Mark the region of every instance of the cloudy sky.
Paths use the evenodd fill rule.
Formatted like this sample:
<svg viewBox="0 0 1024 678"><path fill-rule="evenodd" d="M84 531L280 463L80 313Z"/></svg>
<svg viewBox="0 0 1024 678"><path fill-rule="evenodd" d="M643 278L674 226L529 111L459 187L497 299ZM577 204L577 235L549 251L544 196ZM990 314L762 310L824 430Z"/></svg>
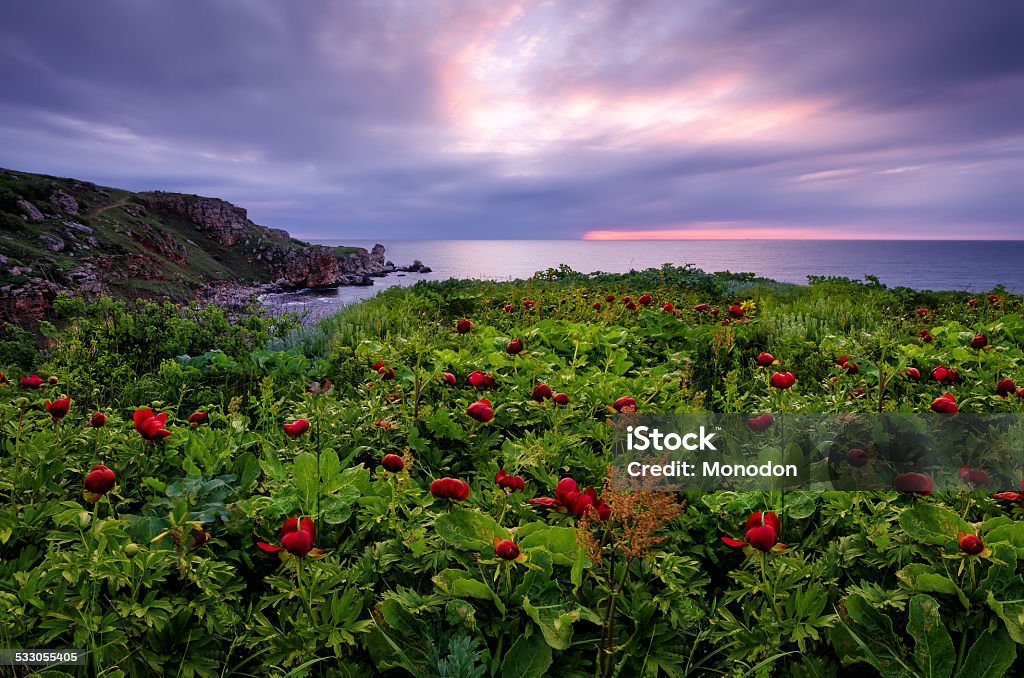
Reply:
<svg viewBox="0 0 1024 678"><path fill-rule="evenodd" d="M378 0L355 2L252 0L69 0L6 3L0 28L0 166L82 178L135 190L162 189L219 196L249 208L252 219L307 237L435 238L798 237L1024 238L1024 3L1013 0L982 2L820 2L630 0L599 2Z"/></svg>

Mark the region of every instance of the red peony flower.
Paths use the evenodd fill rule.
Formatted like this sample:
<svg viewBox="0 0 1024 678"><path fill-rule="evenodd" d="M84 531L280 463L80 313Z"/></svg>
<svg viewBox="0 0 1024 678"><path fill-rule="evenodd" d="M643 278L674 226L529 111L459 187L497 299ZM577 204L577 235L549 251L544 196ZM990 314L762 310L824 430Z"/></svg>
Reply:
<svg viewBox="0 0 1024 678"><path fill-rule="evenodd" d="M45 407L55 423L68 414L70 406L70 397L66 396L65 397L52 401L46 400Z"/></svg>
<svg viewBox="0 0 1024 678"><path fill-rule="evenodd" d="M495 481L498 486L511 492L516 491L523 491L525 487L524 479L521 476L508 474L503 468L495 475Z"/></svg>
<svg viewBox="0 0 1024 678"><path fill-rule="evenodd" d="M171 432L165 428L168 413L162 413L155 416L150 408L138 408L133 415L134 429L139 433L142 438L148 441L156 441L164 439L170 436Z"/></svg>
<svg viewBox="0 0 1024 678"><path fill-rule="evenodd" d="M540 383L535 386L532 392L532 399L541 404L545 399L552 398L552 390L547 384Z"/></svg>
<svg viewBox="0 0 1024 678"><path fill-rule="evenodd" d="M1017 391L1017 387L1013 379L1005 378L998 382L996 389L997 394L1002 397L1005 397L1016 392Z"/></svg>
<svg viewBox="0 0 1024 678"><path fill-rule="evenodd" d="M923 496L928 496L933 490L934 484L933 480L929 476L915 472L906 472L895 477L894 482L894 487L897 491L912 494L917 494Z"/></svg>
<svg viewBox="0 0 1024 678"><path fill-rule="evenodd" d="M636 411L637 407L637 402L633 397L627 396L623 396L614 401L613 408L618 412L632 413Z"/></svg>
<svg viewBox="0 0 1024 678"><path fill-rule="evenodd" d="M985 547L981 539L976 535L959 532L957 536L960 550L965 554L973 556L981 554Z"/></svg>
<svg viewBox="0 0 1024 678"><path fill-rule="evenodd" d="M765 430L774 424L774 416L770 413L765 413L755 417L751 417L747 419L748 427L755 432L760 432Z"/></svg>
<svg viewBox="0 0 1024 678"><path fill-rule="evenodd" d="M506 352L511 355L516 355L520 353L524 350L524 344L523 340L519 338L515 338L508 342L506 348Z"/></svg>
<svg viewBox="0 0 1024 678"><path fill-rule="evenodd" d="M988 343L988 339L986 333L978 333L971 339L970 344L971 348L976 349L983 349Z"/></svg>
<svg viewBox="0 0 1024 678"><path fill-rule="evenodd" d="M393 380L396 374L393 368L387 366L383 366L378 371L378 375L384 380Z"/></svg>
<svg viewBox="0 0 1024 678"><path fill-rule="evenodd" d="M455 385L458 382L454 374L450 372L443 372L441 376L445 383L451 386Z"/></svg>
<svg viewBox="0 0 1024 678"><path fill-rule="evenodd" d="M920 371L915 367L907 367L904 373L907 378L913 381L919 381L921 377Z"/></svg>
<svg viewBox="0 0 1024 678"><path fill-rule="evenodd" d="M440 499L449 499L455 501L463 501L467 499L470 493L470 486L464 481L449 477L444 477L434 480L430 485L430 491L433 496Z"/></svg>
<svg viewBox="0 0 1024 678"><path fill-rule="evenodd" d="M961 376L957 370L950 368L943 364L936 367L931 371L932 377L938 382L944 384L957 384L961 382Z"/></svg>
<svg viewBox="0 0 1024 678"><path fill-rule="evenodd" d="M312 549L316 536L316 529L313 520L308 517L296 518L292 517L287 519L281 527L279 535L280 546L272 545L265 542L258 542L257 546L267 552L275 552L286 551L292 555L301 558L314 551L314 555L319 555L319 549Z"/></svg>
<svg viewBox="0 0 1024 678"><path fill-rule="evenodd" d="M625 304L625 308L629 310L635 310L637 307L635 303L631 301L630 301Z"/></svg>
<svg viewBox="0 0 1024 678"><path fill-rule="evenodd" d="M765 352L761 352L756 358L756 362L759 366L764 367L769 366L773 364L775 359L772 354Z"/></svg>
<svg viewBox="0 0 1024 678"><path fill-rule="evenodd" d="M597 301L599 302L594 302L592 307L596 310L601 310L602 306L601 302Z"/></svg>
<svg viewBox="0 0 1024 678"><path fill-rule="evenodd" d="M467 381L473 388L492 388L496 386L496 381L492 375L484 373L479 370L476 370L467 375Z"/></svg>
<svg viewBox="0 0 1024 678"><path fill-rule="evenodd" d="M705 312L710 310L712 308L708 304L704 303L693 306L693 310L697 312Z"/></svg>
<svg viewBox="0 0 1024 678"><path fill-rule="evenodd" d="M607 294L605 298L605 302L609 303L613 303L615 300L615 295L611 294Z"/></svg>
<svg viewBox="0 0 1024 678"><path fill-rule="evenodd" d="M624 305L628 305L632 303L633 303L632 297L627 295L627 296L622 296L621 301Z"/></svg>
<svg viewBox="0 0 1024 678"><path fill-rule="evenodd" d="M841 366L845 369L847 374L855 374L859 373L859 366L857 362L848 361Z"/></svg>
<svg viewBox="0 0 1024 678"><path fill-rule="evenodd" d="M733 305L729 306L728 313L732 318L740 318L745 316L744 312L742 308L738 305Z"/></svg>
<svg viewBox="0 0 1024 678"><path fill-rule="evenodd" d="M1000 297L994 294L986 296L989 302L994 304L1000 301Z"/></svg>
<svg viewBox="0 0 1024 678"><path fill-rule="evenodd" d="M710 311L711 314L715 316L719 315L719 309L717 308L712 308Z"/></svg>
<svg viewBox="0 0 1024 678"><path fill-rule="evenodd" d="M32 389L38 389L45 381L37 374L34 373L27 377L23 376L20 380L20 383L23 388Z"/></svg>
<svg viewBox="0 0 1024 678"><path fill-rule="evenodd" d="M302 435L308 431L310 427L310 423L307 419L303 418L291 423L287 423L282 426L286 434L291 438L296 438Z"/></svg>
<svg viewBox="0 0 1024 678"><path fill-rule="evenodd" d="M507 313L513 312L514 308L515 307L511 304L507 304L503 306L503 311Z"/></svg>
<svg viewBox="0 0 1024 678"><path fill-rule="evenodd" d="M848 464L855 468L861 468L867 465L869 461L869 454L862 449L858 448L850 448L845 457Z"/></svg>
<svg viewBox="0 0 1024 678"><path fill-rule="evenodd" d="M386 471L393 473L397 473L403 470L405 466L404 460L399 456L395 454L388 454L383 457L381 464Z"/></svg>
<svg viewBox="0 0 1024 678"><path fill-rule="evenodd" d="M775 388L782 389L787 389L792 387L795 383L796 378L794 374L790 372L774 372L770 378L770 385Z"/></svg>
<svg viewBox="0 0 1024 678"><path fill-rule="evenodd" d="M204 424L208 422L209 418L207 413L203 411L197 411L188 417L188 422L191 426L196 427Z"/></svg>
<svg viewBox="0 0 1024 678"><path fill-rule="evenodd" d="M106 425L107 421L107 417L104 413L98 412L93 414L90 420L90 426L94 428L100 428Z"/></svg>
<svg viewBox="0 0 1024 678"><path fill-rule="evenodd" d="M934 399L930 406L933 411L944 414L956 414L959 410L953 395L947 393Z"/></svg>
<svg viewBox="0 0 1024 678"><path fill-rule="evenodd" d="M923 343L931 343L935 339L927 329L922 329L917 335L922 339Z"/></svg>
<svg viewBox="0 0 1024 678"><path fill-rule="evenodd" d="M505 560L513 560L519 557L520 553L519 547L512 541L508 539L496 539L494 546L495 553L498 558Z"/></svg>
<svg viewBox="0 0 1024 678"><path fill-rule="evenodd" d="M917 311L916 311L919 317L924 317L928 316L931 312L927 309L923 308L918 308Z"/></svg>
<svg viewBox="0 0 1024 678"><path fill-rule="evenodd" d="M967 306L972 308L977 307L978 303L977 299L971 299L967 300Z"/></svg>
<svg viewBox="0 0 1024 678"><path fill-rule="evenodd" d="M637 303L644 306L649 305L652 301L652 296L646 293L639 296L637 300Z"/></svg>
<svg viewBox="0 0 1024 678"><path fill-rule="evenodd" d="M581 492L575 480L570 477L561 479L556 486L555 498L543 497L530 499L528 503L563 509L575 516L580 516L593 509L601 521L606 521L610 515L610 508L603 500L599 500L596 490L592 486Z"/></svg>
<svg viewBox="0 0 1024 678"><path fill-rule="evenodd" d="M782 550L786 548L784 544L779 544L778 539L781 532L780 522L775 512L753 512L748 518L744 526L744 534L746 541L741 541L728 537L721 537L722 541L730 547L741 548L748 546L765 553L774 550Z"/></svg>
<svg viewBox="0 0 1024 678"><path fill-rule="evenodd" d="M522 302L523 306L529 309L529 308L533 308L535 306L535 302L533 300L529 299L524 299Z"/></svg>
<svg viewBox="0 0 1024 678"><path fill-rule="evenodd" d="M102 496L111 490L116 483L116 475L111 469L104 465L95 465L85 477L83 497L90 502L96 502Z"/></svg>
<svg viewBox="0 0 1024 678"><path fill-rule="evenodd" d="M468 416L477 421L482 423L486 423L492 420L494 415L490 401L485 399L481 399L469 405L466 412Z"/></svg>
<svg viewBox="0 0 1024 678"><path fill-rule="evenodd" d="M462 318L456 322L455 330L459 334L465 334L471 331L473 327L473 323L466 318Z"/></svg>
<svg viewBox="0 0 1024 678"><path fill-rule="evenodd" d="M675 308L671 303L667 302L663 304L662 305L662 310L668 313L674 313L676 309Z"/></svg>
<svg viewBox="0 0 1024 678"><path fill-rule="evenodd" d="M554 403L560 406L564 406L568 404L570 400L568 395L564 393L555 393L552 398Z"/></svg>
<svg viewBox="0 0 1024 678"><path fill-rule="evenodd" d="M976 469L972 469L969 467L965 466L960 469L959 474L960 478L965 482L975 487L986 485L989 480L989 475L984 470Z"/></svg>

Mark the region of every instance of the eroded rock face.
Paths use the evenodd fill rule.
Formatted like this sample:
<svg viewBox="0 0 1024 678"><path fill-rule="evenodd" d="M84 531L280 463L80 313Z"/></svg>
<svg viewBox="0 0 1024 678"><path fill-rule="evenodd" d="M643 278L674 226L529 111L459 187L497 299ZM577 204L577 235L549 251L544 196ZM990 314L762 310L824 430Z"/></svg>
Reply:
<svg viewBox="0 0 1024 678"><path fill-rule="evenodd" d="M222 245L232 247L246 238L247 211L221 199L155 192L142 197L147 209L174 214L188 219L206 231Z"/></svg>
<svg viewBox="0 0 1024 678"><path fill-rule="evenodd" d="M72 196L61 189L57 188L51 194L49 198L50 203L58 213L70 216L77 216L79 207L77 202Z"/></svg>
<svg viewBox="0 0 1024 678"><path fill-rule="evenodd" d="M370 277L385 270L384 247L377 245L371 253L362 248L345 256L338 256L332 248L321 246L312 246L301 248L275 246L262 248L255 256L256 262L269 268L273 280L281 287L287 289L298 289L310 287L329 287L341 285L365 285L372 284Z"/></svg>
<svg viewBox="0 0 1024 678"><path fill-rule="evenodd" d="M59 292L67 290L48 280L37 278L33 278L19 285L5 285L0 288L0 321L18 324L23 324L30 320L37 320L46 316L52 307L53 302Z"/></svg>

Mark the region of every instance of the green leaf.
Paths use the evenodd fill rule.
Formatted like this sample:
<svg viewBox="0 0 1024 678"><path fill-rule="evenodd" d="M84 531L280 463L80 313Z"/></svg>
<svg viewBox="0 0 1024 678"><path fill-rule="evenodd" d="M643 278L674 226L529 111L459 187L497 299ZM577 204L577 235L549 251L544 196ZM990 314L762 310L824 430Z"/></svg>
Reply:
<svg viewBox="0 0 1024 678"><path fill-rule="evenodd" d="M501 678L540 678L546 675L552 661L551 649L541 635L535 634L530 637L520 637L511 647L504 657L501 667Z"/></svg>
<svg viewBox="0 0 1024 678"><path fill-rule="evenodd" d="M492 600L494 594L487 584L476 579L468 571L453 569L446 569L434 576L432 580L445 593L458 597L467 597Z"/></svg>
<svg viewBox="0 0 1024 678"><path fill-rule="evenodd" d="M599 624L601 619L593 612L584 608L569 609L569 605L563 604L534 606L528 599L524 597L522 606L527 615L535 622L540 629L545 640L553 649L564 650L570 646L573 630L572 624L582 619Z"/></svg>
<svg viewBox="0 0 1024 678"><path fill-rule="evenodd" d="M443 540L459 549L477 551L493 548L493 539L497 537L503 539L508 538L508 532L488 516L468 509L459 508L439 517L435 524L435 531Z"/></svg>
<svg viewBox="0 0 1024 678"><path fill-rule="evenodd" d="M902 528L911 536L926 543L936 545L943 545L955 539L958 532L972 532L973 528L953 511L930 504L923 504L903 512L900 516L899 521Z"/></svg>
<svg viewBox="0 0 1024 678"><path fill-rule="evenodd" d="M908 631L915 641L915 657L924 677L929 678L948 678L952 672L955 661L953 643L941 619L938 602L930 596L919 594L910 599Z"/></svg>
<svg viewBox="0 0 1024 678"><path fill-rule="evenodd" d="M1001 542L1006 542L1012 545L1019 552L1024 551L1024 522L1014 522L1010 524L999 525L986 534L984 540L985 544L989 546Z"/></svg>
<svg viewBox="0 0 1024 678"><path fill-rule="evenodd" d="M963 591L950 579L935 572L931 566L919 563L909 565L897 572L897 577L915 592L928 593L938 593L952 595L956 595L966 610L970 607L970 603Z"/></svg>
<svg viewBox="0 0 1024 678"><path fill-rule="evenodd" d="M1016 646L1013 640L1003 628L995 631L990 630L981 635L972 645L962 666L957 673L956 678L1000 678L1005 675L1016 658Z"/></svg>
<svg viewBox="0 0 1024 678"><path fill-rule="evenodd" d="M552 554L553 563L559 565L572 565L576 559L576 554L579 549L577 541L576 530L568 527L553 526L531 531L528 535L519 540L519 545L522 549L543 548Z"/></svg>

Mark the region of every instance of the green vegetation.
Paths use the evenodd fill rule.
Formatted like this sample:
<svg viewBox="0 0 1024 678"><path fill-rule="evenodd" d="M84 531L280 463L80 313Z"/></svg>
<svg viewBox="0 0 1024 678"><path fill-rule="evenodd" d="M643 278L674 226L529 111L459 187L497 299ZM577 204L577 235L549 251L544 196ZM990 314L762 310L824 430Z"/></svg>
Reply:
<svg viewBox="0 0 1024 678"><path fill-rule="evenodd" d="M1019 644L1024 642L1024 495L995 497L974 475L955 491L653 493L616 491L605 483L614 410L648 412L929 412L1024 412L1024 397L1006 381L1024 382L1024 305L1018 296L919 292L839 279L817 279L804 288L745 276L669 267L621 275L582 275L562 267L516 283L452 281L393 288L311 326L253 311L234 321L214 307L62 299L39 352L12 341L0 345L0 363L8 377L0 401L0 647L86 647L84 675L579 676L1020 676ZM771 387L774 372L794 374L790 388ZM539 383L564 396L563 403L534 392ZM19 385L33 370L41 376L38 389Z"/></svg>

